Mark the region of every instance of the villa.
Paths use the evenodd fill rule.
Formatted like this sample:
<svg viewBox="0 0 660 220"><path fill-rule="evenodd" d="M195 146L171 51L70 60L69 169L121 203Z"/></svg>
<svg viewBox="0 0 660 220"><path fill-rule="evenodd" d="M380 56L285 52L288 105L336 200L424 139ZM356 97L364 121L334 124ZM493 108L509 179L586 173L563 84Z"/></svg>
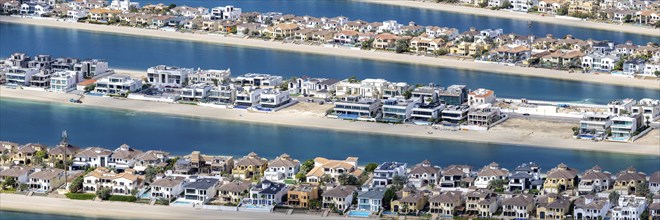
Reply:
<svg viewBox="0 0 660 220"><path fill-rule="evenodd" d="M233 79L233 83L237 84L241 86L252 86L262 88L272 88L280 85L283 81L282 76L277 76L266 74L249 73L237 77Z"/></svg>
<svg viewBox="0 0 660 220"><path fill-rule="evenodd" d="M112 153L112 151L98 147L89 147L84 149L77 153L74 157L72 167L80 169L85 169L88 167L104 167L108 166L110 156Z"/></svg>
<svg viewBox="0 0 660 220"><path fill-rule="evenodd" d="M161 178L154 181L150 184L151 188L151 195L150 193L151 198L164 198L170 200L180 195L183 191L183 186L186 182L186 178L177 176L168 176Z"/></svg>
<svg viewBox="0 0 660 220"><path fill-rule="evenodd" d="M184 193L183 198L178 198L180 199L198 204L204 204L217 195L217 190L219 186L219 180L214 178L203 178L197 177L199 178L192 179L187 183L183 185Z"/></svg>
<svg viewBox="0 0 660 220"><path fill-rule="evenodd" d="M148 166L158 167L161 166L166 163L169 158L169 153L167 152L154 150L150 150L136 156L135 158L135 162L133 165L133 169L134 169L139 172L144 172Z"/></svg>
<svg viewBox="0 0 660 220"><path fill-rule="evenodd" d="M473 91L469 93L468 94L468 104L471 106L477 106L485 104L494 104L496 100L496 96L494 92L491 90L480 88L478 89Z"/></svg>
<svg viewBox="0 0 660 220"><path fill-rule="evenodd" d="M29 143L19 148L14 154L11 159L15 165L27 165L32 164L33 160L33 158L38 151L46 151L47 149L46 145L31 143Z"/></svg>
<svg viewBox="0 0 660 220"><path fill-rule="evenodd" d="M239 177L245 179L250 179L255 177L255 176L259 177L263 177L268 165L268 161L264 158L259 157L256 153L252 152L246 156L237 160L232 171L232 176Z"/></svg>
<svg viewBox="0 0 660 220"><path fill-rule="evenodd" d="M299 94L305 96L311 96L321 98L329 98L331 94L329 93L332 91L336 91L335 87L338 82L337 80L333 79L319 78L301 77L289 82L288 86L288 90L290 94Z"/></svg>
<svg viewBox="0 0 660 220"><path fill-rule="evenodd" d="M183 82L186 80L188 75L193 73L192 69L181 68L162 65L158 66L147 68L147 79L148 83L155 86L170 87L179 88L183 86Z"/></svg>
<svg viewBox="0 0 660 220"><path fill-rule="evenodd" d="M113 168L119 171L122 171L126 169L132 168L135 162L135 158L142 153L142 151L131 148L129 145L123 144L113 151L109 158L108 167Z"/></svg>
<svg viewBox="0 0 660 220"><path fill-rule="evenodd" d="M474 182L474 186L478 188L483 189L488 188L491 181L496 180L506 180L509 175L509 171L507 169L498 167L500 165L492 161L492 163L484 167L477 173L477 177Z"/></svg>
<svg viewBox="0 0 660 220"><path fill-rule="evenodd" d="M197 70L187 75L187 80L188 78L189 83L195 84L200 83L205 83L211 85L219 85L227 83L230 81L231 72L230 69L222 70L218 70L210 69L208 70Z"/></svg>
<svg viewBox="0 0 660 220"><path fill-rule="evenodd" d="M539 190L543 182L541 178L540 166L534 163L530 162L531 163L524 163L518 166L509 177L508 188L510 191L521 190L521 191L529 189L535 189Z"/></svg>
<svg viewBox="0 0 660 220"><path fill-rule="evenodd" d="M406 100L404 99L399 99L389 98L391 99L386 99L382 101L382 113L383 115L381 119L382 121L387 122L401 123L409 120L412 114L412 110L418 104L419 100L417 99Z"/></svg>
<svg viewBox="0 0 660 220"><path fill-rule="evenodd" d="M142 89L142 81L133 79L128 76L124 75L112 75L98 80L96 83L96 86L93 93L108 95L125 95Z"/></svg>
<svg viewBox="0 0 660 220"><path fill-rule="evenodd" d="M460 191L448 191L446 192L442 192L438 194L435 194L429 198L428 202L430 207L429 210L430 213L438 214L441 217L453 217L457 207L462 207L464 202L462 195Z"/></svg>
<svg viewBox="0 0 660 220"><path fill-rule="evenodd" d="M49 89L50 87L50 80L51 74L47 74L43 72L39 72L31 77L30 82L30 87L41 88L45 89Z"/></svg>
<svg viewBox="0 0 660 220"><path fill-rule="evenodd" d="M356 186L352 186L337 186L333 188L325 190L321 195L322 199L322 208L326 209L330 209L332 207L340 211L344 211L348 209L351 205L353 198L353 194L356 190Z"/></svg>
<svg viewBox="0 0 660 220"><path fill-rule="evenodd" d="M573 215L577 219L599 219L603 218L603 219L607 216L610 205L610 201L606 198L596 197L592 195L587 195L579 198L574 202L575 206Z"/></svg>
<svg viewBox="0 0 660 220"><path fill-rule="evenodd" d="M281 183L276 183L266 180L262 180L250 189L249 194L249 199L244 199L243 202L250 205L259 206L273 206L278 205L282 203L282 199L287 193L288 189L285 184Z"/></svg>
<svg viewBox="0 0 660 220"><path fill-rule="evenodd" d="M458 125L466 121L467 120L470 109L470 107L466 105L462 105L458 106L448 105L450 106L446 106L446 108L442 110L441 115L442 121L446 123L454 125Z"/></svg>
<svg viewBox="0 0 660 220"><path fill-rule="evenodd" d="M610 127L612 136L608 138L608 140L619 141L627 141L631 139L636 131L642 126L644 120L642 114L638 114L634 115L620 115L615 117L611 119L611 123Z"/></svg>
<svg viewBox="0 0 660 220"><path fill-rule="evenodd" d="M260 100L261 89L254 87L248 86L246 87L240 87L236 89L236 96L234 102L234 107L243 108L248 108L254 106L258 104Z"/></svg>
<svg viewBox="0 0 660 220"><path fill-rule="evenodd" d="M100 75L108 72L109 71L108 66L108 62L101 60L96 59L93 59L89 60L83 60L79 62L74 63L72 71L73 70L82 74L83 78L89 79Z"/></svg>
<svg viewBox="0 0 660 220"><path fill-rule="evenodd" d="M319 196L319 190L317 185L309 184L301 184L299 185L291 186L287 194L287 205L294 208L303 208L305 209L310 208L310 202L313 201L318 200Z"/></svg>
<svg viewBox="0 0 660 220"><path fill-rule="evenodd" d="M535 200L533 196L529 195L516 195L516 196L502 200L501 204L502 208L502 215L510 218L523 219L527 219L531 217L531 213L535 206Z"/></svg>
<svg viewBox="0 0 660 220"><path fill-rule="evenodd" d="M416 124L423 125L429 125L436 121L441 117L441 113L445 108L445 104L438 102L434 102L430 103L422 103L415 106L412 110L410 119Z"/></svg>
<svg viewBox="0 0 660 220"><path fill-rule="evenodd" d="M578 186L578 190L579 194L587 194L598 193L603 191L610 190L612 185L612 180L610 172L603 172L601 167L595 166L584 173L580 179L580 182Z"/></svg>
<svg viewBox="0 0 660 220"><path fill-rule="evenodd" d="M578 170L573 168L569 168L566 164L560 163L557 167L550 170L543 185L543 191L546 193L558 193L562 192L566 190L573 190L577 186L578 176L577 177Z"/></svg>
<svg viewBox="0 0 660 220"><path fill-rule="evenodd" d="M35 68L19 68L13 67L5 70L6 84L10 85L19 86L28 86L31 84L30 82L33 75L38 74L39 70Z"/></svg>
<svg viewBox="0 0 660 220"><path fill-rule="evenodd" d="M489 190L482 189L466 193L466 210L465 208L466 213L471 213L476 215L482 218L488 218L492 217L499 207L500 202L494 193Z"/></svg>
<svg viewBox="0 0 660 220"><path fill-rule="evenodd" d="M52 74L50 78L50 90L57 92L68 92L76 89L77 84L82 81L82 75L75 71L59 71Z"/></svg>
<svg viewBox="0 0 660 220"><path fill-rule="evenodd" d="M126 170L122 173L116 173L113 171L111 171L104 167L98 167L93 171L89 173L84 176L83 187L83 191L86 193L94 193L102 188L106 188L111 189L111 195L130 195L142 185L142 180L138 178L134 171L130 169Z"/></svg>
<svg viewBox="0 0 660 220"><path fill-rule="evenodd" d="M274 89L263 89L260 93L260 97L259 104L256 109L262 110L273 111L278 110L289 104L293 101L289 95L289 91L281 91Z"/></svg>
<svg viewBox="0 0 660 220"><path fill-rule="evenodd" d="M503 116L500 111L500 109L495 107L491 107L487 105L488 106L480 106L477 108L470 108L468 113L467 120L467 125L471 125L475 126L484 127L488 129L492 127L494 123L498 122Z"/></svg>
<svg viewBox="0 0 660 220"><path fill-rule="evenodd" d="M25 184L29 183L29 175L32 171L32 169L30 168L25 167L21 166L14 166L7 169L1 170L0 173L0 179L3 183L9 179L13 179L16 185L10 186L15 188L19 186L19 184Z"/></svg>
<svg viewBox="0 0 660 220"><path fill-rule="evenodd" d="M637 172L635 168L631 166L625 170L619 172L616 176L614 184L614 188L619 194L623 195L627 195L632 193L636 193L636 189L638 184L647 184L646 175L641 172Z"/></svg>
<svg viewBox="0 0 660 220"><path fill-rule="evenodd" d="M357 199L358 203L357 206L357 210L366 211L373 213L378 213L382 208L382 202L384 195L386 189L378 187L377 188L365 189L362 191L358 192Z"/></svg>
<svg viewBox="0 0 660 220"><path fill-rule="evenodd" d="M430 161L425 160L420 163L416 165L412 168L408 174L408 182L417 188L421 188L428 185L433 185L438 186L440 177L441 177L440 172L440 168L432 165Z"/></svg>
<svg viewBox="0 0 660 220"><path fill-rule="evenodd" d="M392 184L394 176L406 177L406 170L407 164L398 162L384 162L378 166L373 172L372 185L374 187L385 187Z"/></svg>
<svg viewBox="0 0 660 220"><path fill-rule="evenodd" d="M216 104L228 105L234 103L236 99L236 94L237 90L232 87L235 85L231 84L227 84L229 85L221 85L213 87L209 92L209 96L207 97L209 101L210 102Z"/></svg>
<svg viewBox="0 0 660 220"><path fill-rule="evenodd" d="M569 199L561 197L557 197L556 194L545 194L547 195L542 195L537 198L536 217L539 219L558 220L565 219L565 216L569 213L569 209L571 202Z"/></svg>
<svg viewBox="0 0 660 220"><path fill-rule="evenodd" d="M472 167L467 165L450 165L444 168L441 173L442 175L440 182L441 187L451 188L460 187L464 186L463 181L469 178L472 171Z"/></svg>
<svg viewBox="0 0 660 220"><path fill-rule="evenodd" d="M179 98L182 100L187 101L197 101L206 99L209 96L213 86L210 85L206 83L198 83L196 84L191 84L186 86L180 90Z"/></svg>
<svg viewBox="0 0 660 220"><path fill-rule="evenodd" d="M338 181L338 177L342 174L347 174L352 175L357 177L362 174L362 170L358 169L357 165L358 163L358 157L348 157L345 161L335 160L330 160L322 157L318 157L314 159L314 167L306 175L306 181L310 183L320 183L323 175L330 175L334 182Z"/></svg>
<svg viewBox="0 0 660 220"><path fill-rule="evenodd" d="M218 189L218 200L220 204L231 204L238 205L244 197L248 195L250 187L250 182L240 181L232 181L234 182L223 183Z"/></svg>
<svg viewBox="0 0 660 220"><path fill-rule="evenodd" d="M398 199L393 200L390 204L390 210L402 214L417 213L423 209L426 205L428 201L428 197L422 192L414 189L409 188L405 188L400 191L397 194Z"/></svg>
<svg viewBox="0 0 660 220"><path fill-rule="evenodd" d="M646 198L632 195L625 196L620 196L615 207L612 210L612 220L620 220L639 219L641 220L640 215L645 211L647 207L647 203Z"/></svg>
<svg viewBox="0 0 660 220"><path fill-rule="evenodd" d="M468 90L466 85L452 85L444 89L442 89L437 91L438 99L443 103L447 105L451 105L458 106L465 104L468 100Z"/></svg>
<svg viewBox="0 0 660 220"><path fill-rule="evenodd" d="M291 158L288 154L283 154L268 163L267 169L264 174L265 179L273 182L277 182L282 183L286 179L294 179L296 174L299 172L300 166L300 162Z"/></svg>
<svg viewBox="0 0 660 220"><path fill-rule="evenodd" d="M581 139L590 139L601 140L605 138L605 133L610 127L612 123L611 120L613 116L609 114L598 114L588 113L583 115L583 117L580 123L578 135L577 137Z"/></svg>
<svg viewBox="0 0 660 220"><path fill-rule="evenodd" d="M648 187L651 192L660 192L660 171L655 171L657 172L652 173L649 177L648 183L649 185Z"/></svg>
<svg viewBox="0 0 660 220"><path fill-rule="evenodd" d="M376 117L377 112L380 107L380 101L376 99L371 99L361 98L354 96L349 96L335 102L334 106L333 111L336 116L341 119L350 119L355 120L361 118L365 118L370 119Z"/></svg>
<svg viewBox="0 0 660 220"><path fill-rule="evenodd" d="M65 183L64 174L64 170L55 168L42 169L44 170L37 171L28 175L28 180L29 178L28 184L30 189L40 192L50 192L50 191L58 188Z"/></svg>

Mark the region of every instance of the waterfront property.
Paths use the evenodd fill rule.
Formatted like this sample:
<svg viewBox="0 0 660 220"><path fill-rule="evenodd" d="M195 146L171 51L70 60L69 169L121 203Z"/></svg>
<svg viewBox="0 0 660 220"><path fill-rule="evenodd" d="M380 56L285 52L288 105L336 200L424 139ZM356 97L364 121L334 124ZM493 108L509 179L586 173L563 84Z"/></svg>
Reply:
<svg viewBox="0 0 660 220"><path fill-rule="evenodd" d="M365 98L361 98L354 96L344 97L341 101L336 101L333 110L334 115L338 118L343 119L357 120L362 119L366 120L375 118L380 105L380 101L372 99Z"/></svg>
<svg viewBox="0 0 660 220"><path fill-rule="evenodd" d="M93 193L104 188L110 189L112 195L132 195L133 192L142 186L143 182L138 180L138 175L134 174L134 170L128 169L121 173L117 173L108 169L104 167L98 167L93 171L85 175L83 181L83 191L87 193Z"/></svg>
<svg viewBox="0 0 660 220"><path fill-rule="evenodd" d="M317 185L309 184L300 184L290 187L290 188L287 194L287 205L294 208L310 208L310 201L318 201L319 197L319 188Z"/></svg>
<svg viewBox="0 0 660 220"><path fill-rule="evenodd" d="M250 182L238 181L234 181L232 182L228 182L221 185L218 189L218 198L217 200L219 204L227 205L232 204L236 205L240 203L243 198L248 195L251 185Z"/></svg>
<svg viewBox="0 0 660 220"><path fill-rule="evenodd" d="M364 189L357 194L357 210L368 211L372 213L377 213L382 210L383 202L382 202L385 192L384 188L375 187L377 188Z"/></svg>
<svg viewBox="0 0 660 220"><path fill-rule="evenodd" d="M177 88L182 87L184 81L187 80L188 75L192 73L192 69L181 68L162 65L158 66L147 68L147 82L152 85L156 86L169 87L173 87Z"/></svg>
<svg viewBox="0 0 660 220"><path fill-rule="evenodd" d="M409 171L408 176L408 182L417 188L420 188L429 185L438 186L441 172L440 168L432 165L430 161L425 160L420 163L416 165Z"/></svg>
<svg viewBox="0 0 660 220"><path fill-rule="evenodd" d="M314 158L314 167L306 175L306 181L312 183L318 183L322 182L323 176L327 175L331 178L333 182L337 182L340 175L345 174L356 176L356 177L362 174L362 170L358 169L358 157L349 157L345 160L342 161L338 160L330 160L322 157Z"/></svg>
<svg viewBox="0 0 660 220"><path fill-rule="evenodd" d="M237 160L233 169L232 170L232 174L237 177L245 179L250 179L256 177L263 177L266 170L268 166L268 161L264 158L259 157L256 153L252 152L244 157Z"/></svg>
<svg viewBox="0 0 660 220"><path fill-rule="evenodd" d="M28 184L31 189L38 192L48 192L52 190L57 189L65 183L64 170L55 168L46 168L48 169L43 169L39 171L36 171L28 175L29 180Z"/></svg>
<svg viewBox="0 0 660 220"><path fill-rule="evenodd" d="M283 154L278 157L268 162L268 169L264 173L265 179L274 182L282 182L286 179L293 179L299 171L300 167L300 162L291 158L288 154Z"/></svg>
<svg viewBox="0 0 660 220"><path fill-rule="evenodd" d="M94 90L94 93L106 95L114 95L125 96L129 93L134 92L142 88L142 81L133 79L128 76L124 75L113 75L100 79L96 82L96 86Z"/></svg>
<svg viewBox="0 0 660 220"><path fill-rule="evenodd" d="M181 200L198 204L203 204L209 201L210 199L215 197L217 193L217 189L219 186L219 180L215 178L207 178L199 177L195 179L190 179L190 182L183 185L184 196L179 198Z"/></svg>
<svg viewBox="0 0 660 220"><path fill-rule="evenodd" d="M277 183L266 180L262 180L251 188L249 192L249 198L243 200L243 203L247 205L258 206L269 206L271 207L282 203L282 199L287 193L288 189L286 185L282 183Z"/></svg>
<svg viewBox="0 0 660 220"><path fill-rule="evenodd" d="M348 185L350 186L338 186L328 189L323 192L321 196L323 201L322 202L322 207L328 209L333 208L340 211L346 211L351 205L356 187Z"/></svg>
<svg viewBox="0 0 660 220"><path fill-rule="evenodd" d="M171 176L167 176L154 181L150 184L151 190L150 198L164 198L170 200L180 195L183 191L183 186L186 182L186 178L182 177Z"/></svg>
<svg viewBox="0 0 660 220"><path fill-rule="evenodd" d="M372 186L375 187L385 187L393 183L393 179L397 176L401 177L405 177L406 175L407 164L398 162L385 162L376 167L377 168L373 171Z"/></svg>

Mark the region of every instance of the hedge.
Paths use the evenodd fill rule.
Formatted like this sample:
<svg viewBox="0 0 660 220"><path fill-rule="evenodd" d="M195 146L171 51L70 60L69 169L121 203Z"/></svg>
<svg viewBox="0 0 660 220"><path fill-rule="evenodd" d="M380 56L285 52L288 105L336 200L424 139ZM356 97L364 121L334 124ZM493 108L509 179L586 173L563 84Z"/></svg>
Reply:
<svg viewBox="0 0 660 220"><path fill-rule="evenodd" d="M126 196L116 195L112 195L111 197L110 195L109 201L114 201L131 202L136 202L137 200L137 198L133 196Z"/></svg>
<svg viewBox="0 0 660 220"><path fill-rule="evenodd" d="M79 193L67 193L65 194L67 198L75 200L93 200L96 196L95 194Z"/></svg>

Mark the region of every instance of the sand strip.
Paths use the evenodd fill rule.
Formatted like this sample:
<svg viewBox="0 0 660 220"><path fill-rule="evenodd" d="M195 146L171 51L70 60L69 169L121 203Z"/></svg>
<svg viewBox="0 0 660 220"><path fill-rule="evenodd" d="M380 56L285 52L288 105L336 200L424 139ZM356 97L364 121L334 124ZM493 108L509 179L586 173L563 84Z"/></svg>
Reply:
<svg viewBox="0 0 660 220"><path fill-rule="evenodd" d="M290 215L286 215L279 213L266 213L223 211L217 211L201 209L196 209L189 207L153 206L144 204L121 202L98 202L86 200L74 200L53 198L36 196L28 197L24 195L14 194L0 194L0 210L51 214L100 218L135 219L302 219L349 219L345 217L327 217L323 218L319 215L296 214Z"/></svg>
<svg viewBox="0 0 660 220"><path fill-rule="evenodd" d="M197 34L174 32L118 26L114 26L67 22L44 19L34 19L15 17L0 16L0 22L36 25L60 28L67 28L108 33L150 37L179 40L185 40L209 43L278 50L344 57L411 64L481 71L488 73L496 73L576 81L616 85L660 90L657 80L646 80L605 75L585 74L539 68L531 68L482 63L470 61L462 61L454 59L417 56L378 51L353 50L345 48L333 48L307 45L287 44L257 39L248 39L202 34Z"/></svg>
<svg viewBox="0 0 660 220"><path fill-rule="evenodd" d="M255 113L242 110L222 109L189 105L152 102L92 96L86 96L83 100L83 104L75 104L67 102L71 98L77 98L77 95L60 93L15 89L0 88L0 98L8 98L50 102L78 107L90 106L142 112L167 114L242 122L258 123L332 130L347 132L356 132L409 137L482 143L489 143L560 149L568 149L642 155L660 155L657 145L649 144L602 142L596 142L546 135L541 132L531 132L526 129L508 129L500 128L487 131L446 131L434 130L427 126L405 125L393 125L369 122L359 122L331 119L312 114L297 111L285 110L274 113ZM565 129L566 134L570 135L570 129Z"/></svg>
<svg viewBox="0 0 660 220"><path fill-rule="evenodd" d="M428 2L405 0L354 0L357 1L378 4L425 9L465 14L512 19L523 20L537 22L549 23L574 27L594 29L610 31L653 36L660 36L660 30L654 28L649 26L636 26L629 24L623 24L623 25L600 22L579 20L578 18L565 18L548 15L544 16L536 14L496 10L492 10L488 8L479 8L466 6ZM601 40L608 40L606 39L598 39Z"/></svg>

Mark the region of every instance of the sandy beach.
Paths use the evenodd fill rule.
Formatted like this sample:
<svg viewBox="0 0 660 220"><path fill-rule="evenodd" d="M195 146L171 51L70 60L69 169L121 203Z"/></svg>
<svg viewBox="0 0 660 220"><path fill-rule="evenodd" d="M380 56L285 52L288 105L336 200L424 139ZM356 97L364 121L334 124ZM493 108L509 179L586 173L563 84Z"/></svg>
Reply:
<svg viewBox="0 0 660 220"><path fill-rule="evenodd" d="M162 103L103 97L87 96L83 99L83 104L74 104L67 102L71 98L77 98L77 95L60 93L15 89L9 89L2 87L0 91L0 98L9 98L36 101L51 102L78 107L99 107L150 113L158 113L212 119L227 120L250 123L259 123L320 129L327 129L339 131L367 133L411 137L484 143L509 144L531 147L539 147L559 149L569 149L643 155L660 155L657 142L652 140L660 140L660 133L655 133L651 136L643 137L652 141L632 143L596 142L572 139L570 127L576 126L572 124L561 124L557 125L550 123L517 121L513 120L504 123L488 131L445 131L435 130L427 126L405 125L392 125L379 123L347 121L323 117L318 109L310 112L310 108L320 108L314 103L299 103L291 107L275 113L263 113L249 112L242 110L222 109L189 105ZM331 105L325 105L328 109Z"/></svg>
<svg viewBox="0 0 660 220"><path fill-rule="evenodd" d="M202 34L197 34L174 32L118 26L112 26L67 22L43 19L34 19L15 17L0 16L0 22L4 22L62 28L66 28L117 34L151 37L167 39L196 41L200 42L277 50L335 56L391 62L452 68L480 71L488 73L495 73L547 78L595 83L607 84L660 90L657 80L648 80L604 75L573 73L555 70L538 68L515 67L494 64L480 63L447 58L440 58L402 54L378 51L353 50L345 48L335 48L305 45L289 44L258 39L249 39Z"/></svg>
<svg viewBox="0 0 660 220"><path fill-rule="evenodd" d="M318 215L295 214L291 215L286 215L279 213L231 212L233 211L219 211L189 208L190 207L152 206L144 204L121 202L98 202L86 200L76 200L53 198L36 196L28 197L24 195L12 194L3 194L0 194L0 210L51 214L100 218L129 219L302 219L351 219L346 217L322 217Z"/></svg>
<svg viewBox="0 0 660 220"><path fill-rule="evenodd" d="M548 15L544 16L534 14L496 10L492 10L488 8L480 8L465 6L438 3L426 1L398 0L353 0L357 1L378 4L417 8L458 13L492 17L504 18L522 20L537 22L549 23L584 28L595 29L619 32L653 36L660 36L660 30L645 26L635 26L628 24L620 25L601 22L579 20L579 19L557 17ZM602 41L607 39L598 39Z"/></svg>

